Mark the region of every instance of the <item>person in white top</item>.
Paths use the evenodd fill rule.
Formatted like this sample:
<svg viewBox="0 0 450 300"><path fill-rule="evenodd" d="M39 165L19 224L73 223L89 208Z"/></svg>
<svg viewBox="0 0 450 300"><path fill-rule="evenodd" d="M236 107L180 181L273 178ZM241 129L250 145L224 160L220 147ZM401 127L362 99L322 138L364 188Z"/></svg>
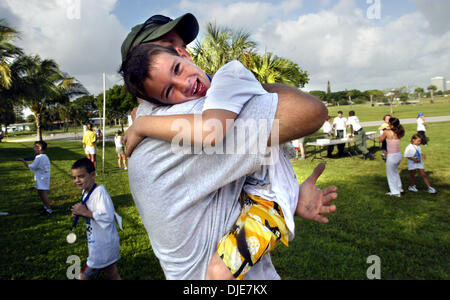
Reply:
<svg viewBox="0 0 450 300"><path fill-rule="evenodd" d="M419 192L415 184L415 177L416 171L420 171L419 172L422 178L428 189L428 192L434 194L438 192L431 186L427 176L425 172L424 167L423 160L425 160L425 155L422 151L420 145L422 142L422 136L419 134L414 134L411 139L411 143L407 146L404 153L404 157L408 159L408 169L410 173L409 185L408 190L414 192Z"/></svg>
<svg viewBox="0 0 450 300"><path fill-rule="evenodd" d="M334 117L333 126L334 131L335 129L335 134L336 138L340 139L346 137L347 119L343 117L343 113L342 111L338 111L338 115L335 119ZM339 144L337 145L338 149L338 157L342 157L344 154L345 146L344 142L343 144Z"/></svg>
<svg viewBox="0 0 450 300"><path fill-rule="evenodd" d="M23 162L26 167L34 173L35 183L35 187L40 198L44 205L44 209L40 215L49 215L53 212L51 208L50 201L48 197L48 193L50 189L50 161L47 155L44 153L47 148L47 143L44 141L38 141L34 143L34 150L37 155L34 159L33 163L28 164L24 158L19 158L16 160Z"/></svg>
<svg viewBox="0 0 450 300"><path fill-rule="evenodd" d="M364 160L368 158L370 158L370 160L374 160L374 156L368 151L366 141L367 139L366 134L360 123L359 118L356 116L354 111L350 111L349 113L349 117L347 123L348 126L350 126L350 130L351 134L350 137L355 136L355 142L358 149L363 155L362 159L363 158Z"/></svg>
<svg viewBox="0 0 450 300"><path fill-rule="evenodd" d="M120 252L119 237L116 226L116 216L114 206L110 196L103 185L96 185L95 180L96 174L94 165L88 158L82 158L74 163L72 167L72 176L74 184L83 191L82 200L72 207L72 217L81 216L86 218L86 229L89 254L86 265L80 275L80 280L87 280L94 279L102 270L108 279L115 280L120 280L120 276L117 268L117 262L120 258Z"/></svg>
<svg viewBox="0 0 450 300"><path fill-rule="evenodd" d="M121 162L123 162L124 169L127 170L127 159L125 153L122 135L122 133L120 130L115 133L114 141L115 143L115 150L117 155L118 161L118 165L119 169L122 169L122 165Z"/></svg>
<svg viewBox="0 0 450 300"><path fill-rule="evenodd" d="M332 139L333 137L333 132L331 123L332 119L330 116L328 116L326 121L323 125L322 129L324 134L324 139ZM332 153L334 149L334 145L331 145L327 147L327 156L328 158L332 158Z"/></svg>
<svg viewBox="0 0 450 300"><path fill-rule="evenodd" d="M242 212L233 228L222 238L210 263L207 273L206 279L242 279L252 266L273 249L276 241L280 240L287 246L294 236L294 215L302 215L300 205L298 205L299 189L297 179L287 156L278 146L272 146L267 164L260 167L260 170L248 176L240 199L243 207ZM222 147L222 142L232 122L240 112L242 108L252 97L260 95L269 95L250 71L237 61L233 61L218 69L211 82L201 69L171 49L148 44L140 46L149 58L149 80L145 85L147 96L165 103L181 103L207 96L203 108L202 119L191 115L192 124L187 124L190 130L183 130L185 135L182 140L203 145L204 148L217 146ZM172 128L177 116L144 116L137 119L128 130L125 137L128 155L146 135L171 141L180 133L165 128ZM335 211L335 206L331 206L329 212ZM214 130L207 126L214 123ZM158 69L158 76L152 73Z"/></svg>
<svg viewBox="0 0 450 300"><path fill-rule="evenodd" d="M425 146L427 146L428 142L428 140L425 133L426 131L426 123L424 117L424 115L421 111L418 115L417 120L417 133L421 135L422 137L422 144Z"/></svg>

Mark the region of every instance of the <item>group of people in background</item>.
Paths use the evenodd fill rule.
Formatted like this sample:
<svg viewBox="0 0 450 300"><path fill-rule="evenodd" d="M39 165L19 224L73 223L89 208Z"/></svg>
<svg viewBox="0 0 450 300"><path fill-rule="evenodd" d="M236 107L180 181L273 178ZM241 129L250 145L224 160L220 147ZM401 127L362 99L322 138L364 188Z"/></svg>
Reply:
<svg viewBox="0 0 450 300"><path fill-rule="evenodd" d="M350 132L349 138L355 137L355 142L357 149L363 154L362 159L367 159L374 160L374 155L368 151L366 141L367 140L366 133L360 123L359 119L356 115L354 111L350 111L348 119L344 117L342 111L338 111L338 116L334 118L333 123L331 118L329 115L322 128L324 135L324 139L331 139L335 137L339 139L345 138L347 135L347 128ZM345 149L345 143L337 144L338 150L338 157L343 157ZM332 154L334 149L334 145L327 146L327 158L333 158Z"/></svg>
<svg viewBox="0 0 450 300"><path fill-rule="evenodd" d="M405 136L405 131L399 119L387 115L383 118L385 123L379 128L382 132L379 140L383 143L382 148L384 152L382 155L386 162L386 171L388 183L390 191L385 194L389 196L400 197L403 190L398 168L402 159L402 154L400 150L400 140ZM404 152L403 157L407 159L408 167L410 174L408 190L412 192L418 192L415 182L415 175L418 171L427 187L428 193L435 194L438 192L431 186L426 174L423 161L426 157L419 145L427 146L427 138L425 135L425 122L423 113L419 113L417 119L417 133L412 136L410 142Z"/></svg>
<svg viewBox="0 0 450 300"><path fill-rule="evenodd" d="M83 135L82 141L84 150L87 158L93 163L95 168L97 166L96 155L96 142L103 140L103 134L97 125L94 131L91 123L86 124L86 129ZM117 155L119 169L127 170L127 159L125 153L125 149L122 136L122 131L118 130L115 134L114 140L115 146L115 151Z"/></svg>
<svg viewBox="0 0 450 300"><path fill-rule="evenodd" d="M390 191L385 195L400 197L403 190L398 168L402 159L402 155L400 149L400 140L405 136L405 131L399 119L386 114L383 119L384 123L377 129L381 132L379 140L382 144L381 149L383 152L382 157L386 162L386 171L388 183ZM415 175L418 171L428 188L428 192L434 194L438 192L432 187L424 170L425 168L423 162L425 155L422 151L420 145L427 146L426 128L426 124L423 113L419 113L417 119L417 133L411 137L411 143L406 147L403 157L407 158L408 162L408 169L410 173L409 185L408 190L412 192L418 192L415 182ZM373 154L368 151L366 144L366 134L360 123L354 111L350 111L348 119L343 116L343 112L339 111L337 117L333 119L329 116L324 124L322 128L325 139L340 138L347 137L346 130L350 128L350 133L349 137L355 137L355 143L358 149L363 155L363 159L374 159ZM338 144L338 157L344 156L345 143ZM327 157L332 159L332 153L334 149L334 145L329 145L327 151Z"/></svg>

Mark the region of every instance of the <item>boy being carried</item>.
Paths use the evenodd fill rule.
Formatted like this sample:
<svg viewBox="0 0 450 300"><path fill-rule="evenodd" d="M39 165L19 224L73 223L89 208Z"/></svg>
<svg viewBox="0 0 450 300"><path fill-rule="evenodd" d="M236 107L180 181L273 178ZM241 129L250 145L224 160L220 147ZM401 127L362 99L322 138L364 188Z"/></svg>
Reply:
<svg viewBox="0 0 450 300"><path fill-rule="evenodd" d="M172 130L175 121L182 119L188 120L191 130L182 132L186 133L183 139L205 146L212 146L220 143L233 123L226 120L235 120L242 108L253 96L267 93L249 70L237 61L230 62L219 69L212 80L198 67L172 49L150 44L144 44L136 48L124 62L121 69L128 90L134 95L154 103L167 104L178 104L206 96L201 118L191 115L161 116L145 116L138 118L128 130L125 138L128 155L132 152L134 147L146 136L170 141L181 133L177 130ZM276 146L272 146L270 163L248 177L240 198L242 206L241 214L234 226L222 239L218 244L217 251L212 258L207 271L206 279L243 279L247 271L266 254L272 250L278 239L287 246L289 241L294 235L294 213L301 214L297 210L299 188L297 179L287 156ZM335 212L335 206L331 206L325 213ZM321 216L319 221L326 223L327 219ZM144 71L141 66L149 66ZM219 126L207 126L212 123Z"/></svg>

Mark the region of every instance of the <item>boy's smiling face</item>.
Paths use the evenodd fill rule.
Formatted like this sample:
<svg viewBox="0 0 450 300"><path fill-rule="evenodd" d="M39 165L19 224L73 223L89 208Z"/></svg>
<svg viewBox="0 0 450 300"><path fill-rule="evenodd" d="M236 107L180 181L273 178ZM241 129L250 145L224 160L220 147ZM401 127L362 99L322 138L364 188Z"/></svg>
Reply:
<svg viewBox="0 0 450 300"><path fill-rule="evenodd" d="M85 168L75 168L77 169L72 169L72 176L74 184L81 190L90 190L94 184L95 182L96 173L95 172L89 173L88 172Z"/></svg>
<svg viewBox="0 0 450 300"><path fill-rule="evenodd" d="M149 71L151 78L147 78L144 84L146 94L158 100L162 103L171 105L185 102L203 97L206 93L210 86L210 82L203 70L190 61L185 58L166 53L162 53L157 55L154 59L153 68Z"/></svg>

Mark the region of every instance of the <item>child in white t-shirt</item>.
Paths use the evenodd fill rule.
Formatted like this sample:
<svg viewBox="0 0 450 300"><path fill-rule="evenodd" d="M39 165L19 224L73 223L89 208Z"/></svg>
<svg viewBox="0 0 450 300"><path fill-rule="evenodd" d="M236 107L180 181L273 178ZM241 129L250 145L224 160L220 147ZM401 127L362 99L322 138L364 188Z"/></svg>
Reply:
<svg viewBox="0 0 450 300"><path fill-rule="evenodd" d="M28 164L25 159L20 158L16 160L23 162L26 167L34 173L35 183L35 187L40 198L44 205L44 209L40 215L49 215L53 213L48 197L48 193L50 189L50 161L47 155L44 153L47 147L47 143L44 141L38 141L34 143L34 150L37 155L36 155L32 164Z"/></svg>
<svg viewBox="0 0 450 300"><path fill-rule="evenodd" d="M83 191L82 197L82 201L76 204L72 208L72 216L82 216L86 218L86 230L89 254L86 265L80 275L80 280L87 280L94 279L102 270L108 279L115 280L121 280L117 268L117 262L120 258L120 254L119 237L116 226L116 216L114 206L110 196L103 185L96 185L95 180L96 174L94 164L87 158L82 158L74 163L72 167L72 176L74 183L79 189Z"/></svg>
<svg viewBox="0 0 450 300"><path fill-rule="evenodd" d="M189 120L191 128L200 132L188 132L187 140L207 146L213 146L220 143L233 123L226 121L235 119L243 107L253 96L267 93L251 72L238 61L232 61L219 69L212 80L198 67L189 61L181 57L172 49L150 44L145 44L150 61L148 69L152 82L143 87L141 93L166 104L175 104L206 97L201 118L192 115L162 116L145 116L138 118L128 130L126 135L127 153L130 154L134 147L146 136L171 141L180 132L168 130L180 117ZM219 242L218 248L209 265L206 279L243 279L247 271L266 254L272 250L278 240L288 246L288 241L294 237L294 217L298 201L299 187L297 179L286 153L280 150L280 146L272 146L268 163L253 174L247 177L240 200L243 207L241 214L233 228ZM152 70L157 70L157 76L152 76ZM214 131L207 124L214 124Z"/></svg>
<svg viewBox="0 0 450 300"><path fill-rule="evenodd" d="M414 134L412 137L411 142L406 148L404 153L404 157L408 159L408 169L410 172L410 180L409 178L410 185L408 190L414 192L419 192L414 182L415 178L416 171L418 170L420 174L428 188L428 192L434 194L438 192L430 185L427 175L424 170L424 166L423 161L425 158L425 154L421 150L420 144L422 143L422 136L419 134Z"/></svg>
<svg viewBox="0 0 450 300"><path fill-rule="evenodd" d="M417 124L417 133L421 135L422 137L422 145L427 146L428 139L426 136L426 123L424 117L424 115L421 111L418 115L416 122Z"/></svg>

